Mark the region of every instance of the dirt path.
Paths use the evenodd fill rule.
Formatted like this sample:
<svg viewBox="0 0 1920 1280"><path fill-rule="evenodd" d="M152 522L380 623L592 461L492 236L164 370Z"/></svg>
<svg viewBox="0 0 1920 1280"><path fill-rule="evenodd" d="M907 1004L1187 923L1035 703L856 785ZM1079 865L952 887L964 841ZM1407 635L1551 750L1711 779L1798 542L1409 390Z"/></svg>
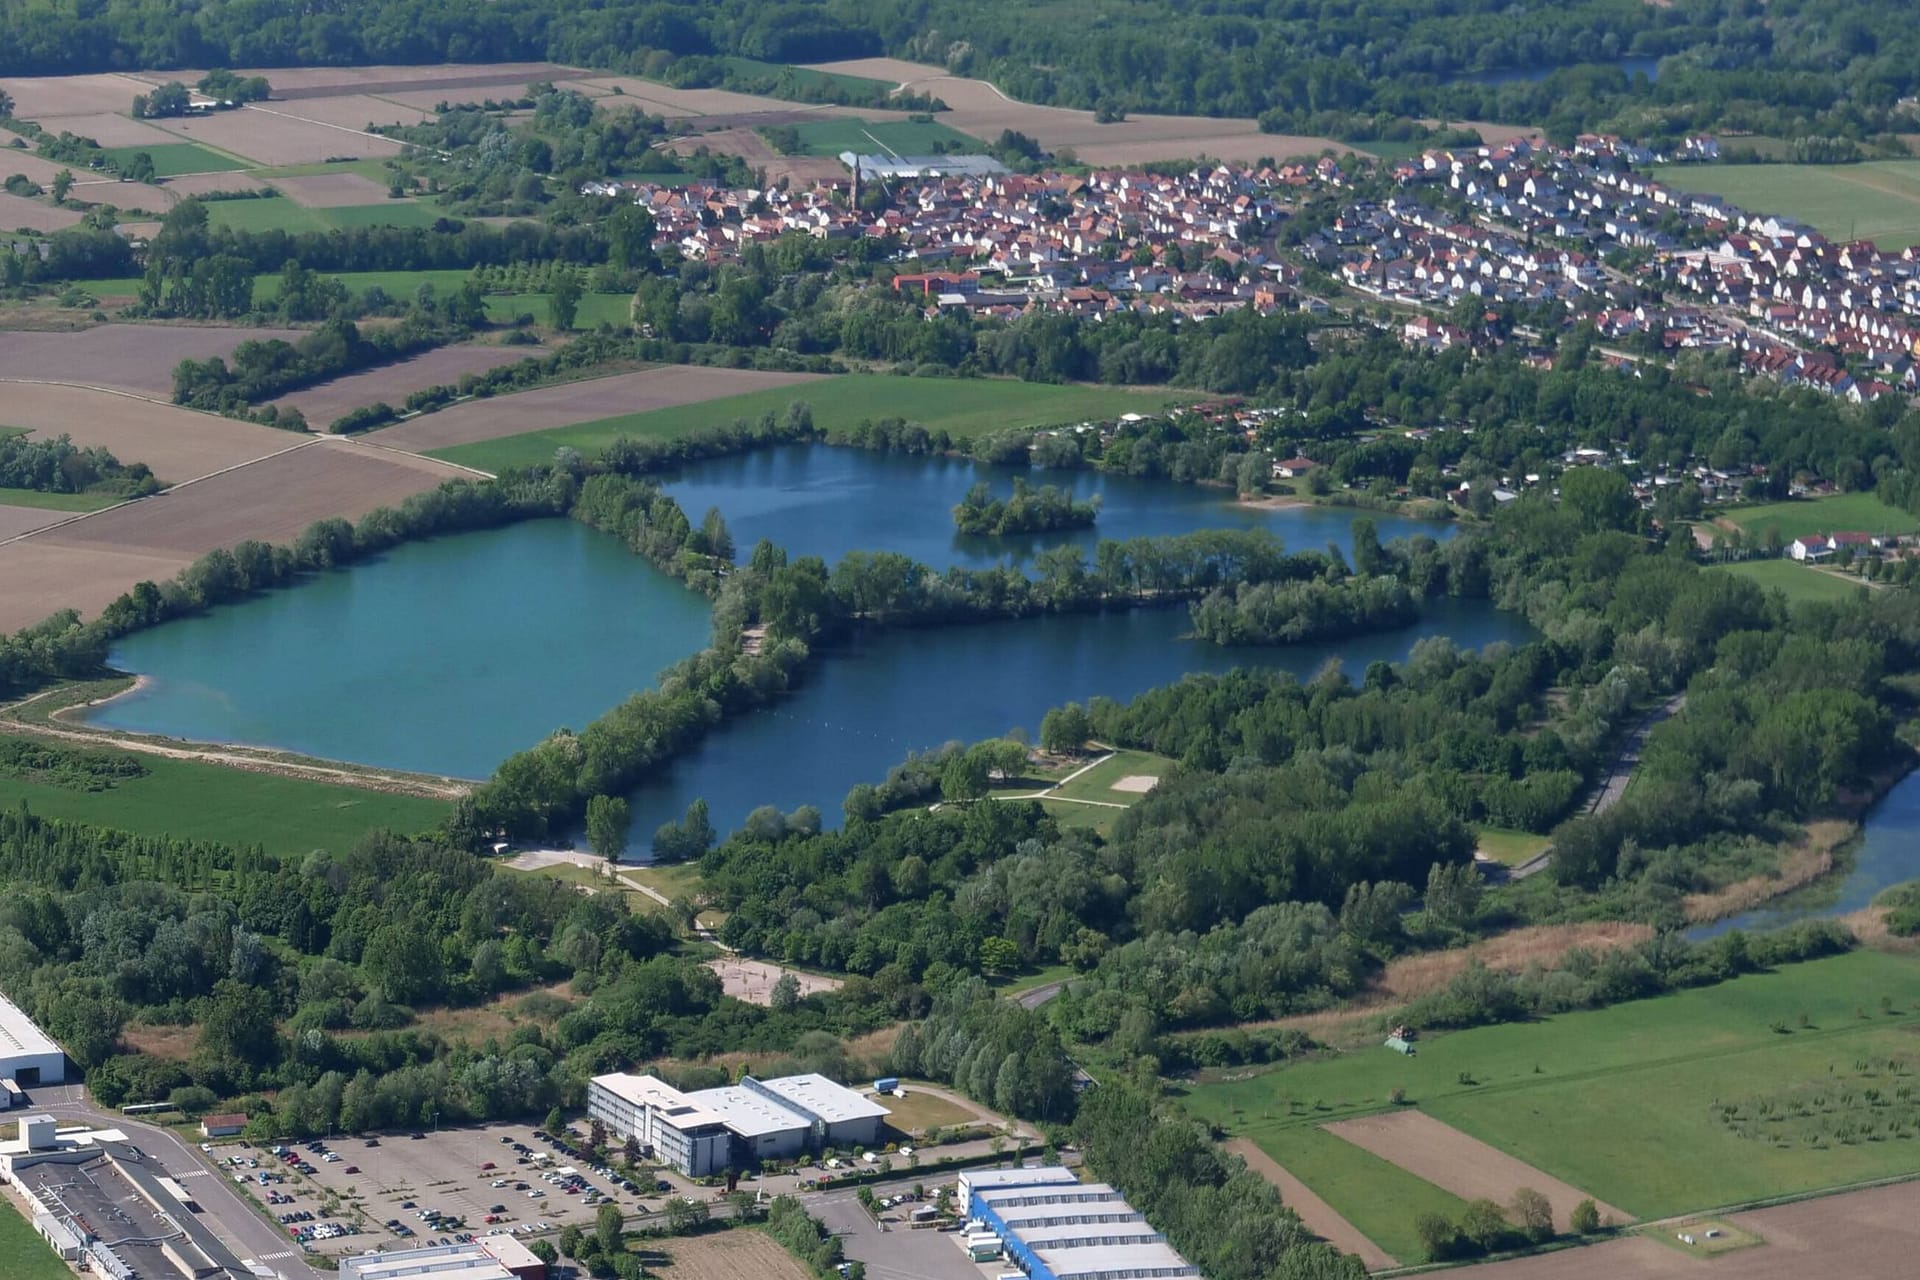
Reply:
<svg viewBox="0 0 1920 1280"><path fill-rule="evenodd" d="M1282 1202L1296 1212L1309 1230L1339 1250L1357 1255L1370 1272L1398 1266L1398 1261L1363 1234L1297 1178L1282 1167L1248 1138L1238 1138L1224 1143L1224 1149L1243 1158L1251 1169L1265 1178L1279 1190Z"/></svg>
<svg viewBox="0 0 1920 1280"><path fill-rule="evenodd" d="M1487 1198L1505 1206L1523 1186L1545 1194L1553 1208L1556 1226L1565 1230L1572 1210L1587 1194L1418 1110L1406 1109L1321 1126L1327 1131L1463 1199ZM1624 1224L1635 1216L1596 1200L1596 1205L1603 1216Z"/></svg>

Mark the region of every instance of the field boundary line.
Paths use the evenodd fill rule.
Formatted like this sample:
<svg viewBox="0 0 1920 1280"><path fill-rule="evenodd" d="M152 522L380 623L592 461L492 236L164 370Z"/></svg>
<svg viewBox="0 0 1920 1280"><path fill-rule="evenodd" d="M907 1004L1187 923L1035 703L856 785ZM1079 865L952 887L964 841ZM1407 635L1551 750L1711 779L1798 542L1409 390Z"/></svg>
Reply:
<svg viewBox="0 0 1920 1280"><path fill-rule="evenodd" d="M374 133L299 116L288 112L275 111L255 104L248 104L242 109L262 112L268 115L297 121L323 127L377 141L388 142L394 141Z"/></svg>
<svg viewBox="0 0 1920 1280"><path fill-rule="evenodd" d="M104 515L138 503L167 495L203 481L225 475L318 443L316 438L301 441L286 448L171 485L154 494L139 498L132 498L91 511L73 513L67 518L0 540L0 546L6 546L37 536L67 528L80 521Z"/></svg>
<svg viewBox="0 0 1920 1280"><path fill-rule="evenodd" d="M326 435L317 437L315 444L322 440L338 440L356 447L380 450L393 455L419 461L436 466L452 468L484 480L494 480L498 478L496 474L463 464L367 439L361 439L340 435Z"/></svg>
<svg viewBox="0 0 1920 1280"><path fill-rule="evenodd" d="M87 390L136 400L172 409L180 409L192 412L206 412L133 390L61 379L8 377L0 377L1 384L53 386ZM208 414L217 418L223 415Z"/></svg>

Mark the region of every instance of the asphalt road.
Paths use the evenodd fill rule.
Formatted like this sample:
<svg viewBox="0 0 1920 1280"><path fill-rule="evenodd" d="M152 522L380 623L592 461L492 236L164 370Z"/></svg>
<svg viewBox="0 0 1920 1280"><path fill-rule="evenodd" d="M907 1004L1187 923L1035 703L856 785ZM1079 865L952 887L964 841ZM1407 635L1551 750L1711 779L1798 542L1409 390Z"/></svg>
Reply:
<svg viewBox="0 0 1920 1280"><path fill-rule="evenodd" d="M120 1129L145 1153L160 1160L169 1174L177 1178L204 1208L204 1220L242 1259L258 1261L290 1280L321 1280L322 1274L307 1264L304 1254L283 1230L263 1217L253 1201L233 1185L227 1176L214 1171L198 1150L171 1131L135 1121L87 1102L83 1085L41 1087L32 1091L32 1107L62 1120L83 1121L96 1127Z"/></svg>
<svg viewBox="0 0 1920 1280"><path fill-rule="evenodd" d="M1587 808L1589 814L1603 813L1615 805L1624 797L1640 758L1640 754L1652 729L1684 708L1686 701L1685 692L1672 697L1650 712L1627 736L1622 745L1613 767ZM1552 861L1552 851L1550 847L1508 872L1508 880L1523 879L1545 869Z"/></svg>

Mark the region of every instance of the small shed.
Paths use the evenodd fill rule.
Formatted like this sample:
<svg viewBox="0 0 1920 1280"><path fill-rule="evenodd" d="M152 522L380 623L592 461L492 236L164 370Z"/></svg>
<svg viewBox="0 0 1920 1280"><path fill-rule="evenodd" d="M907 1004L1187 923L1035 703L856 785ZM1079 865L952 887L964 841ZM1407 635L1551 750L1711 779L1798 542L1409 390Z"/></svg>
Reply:
<svg viewBox="0 0 1920 1280"><path fill-rule="evenodd" d="M200 1127L203 1136L209 1139L235 1136L244 1133L249 1117L243 1113L224 1113L205 1116L202 1121Z"/></svg>
<svg viewBox="0 0 1920 1280"><path fill-rule="evenodd" d="M1388 1047L1406 1056L1411 1057L1417 1055L1414 1045L1400 1035L1393 1035L1388 1037L1384 1043Z"/></svg>

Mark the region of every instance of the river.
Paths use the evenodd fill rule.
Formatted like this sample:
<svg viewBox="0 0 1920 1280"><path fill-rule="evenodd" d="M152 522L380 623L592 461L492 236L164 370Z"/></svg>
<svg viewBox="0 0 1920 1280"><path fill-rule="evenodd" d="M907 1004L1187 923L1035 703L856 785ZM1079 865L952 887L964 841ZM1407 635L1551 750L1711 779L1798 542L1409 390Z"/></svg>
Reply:
<svg viewBox="0 0 1920 1280"><path fill-rule="evenodd" d="M387 767L476 778L562 725L579 728L707 641L707 602L600 534L568 520L545 520L402 546L366 564L126 637L111 654L116 667L146 676L139 690L94 710L92 724L204 741L253 744ZM758 805L815 805L837 822L845 792L860 781L877 781L910 751L1036 726L1049 707L1098 695L1124 699L1192 672L1272 665L1306 677L1332 657L1357 674L1373 659L1400 660L1420 636L1446 633L1468 648L1532 635L1523 620L1476 602L1436 601L1414 627L1338 643L1228 650L1183 639L1190 622L1184 607L869 634L815 663L791 699L728 724L634 795L636 845L696 796L707 798L715 824L728 829ZM1015 472L954 460L805 446L698 464L666 480L696 521L709 504L726 514L742 558L759 537L833 561L850 549L894 549L938 567L992 564L1052 545L1225 527L1270 527L1297 550L1350 544L1351 509L1242 506L1216 490L1083 472L1036 474L1104 502L1098 529L1014 540L957 537L948 510L981 477L1008 493ZM1374 514L1382 537L1453 534L1453 526Z"/></svg>
<svg viewBox="0 0 1920 1280"><path fill-rule="evenodd" d="M1885 888L1920 877L1920 772L1912 772L1895 785L1865 814L1859 839L1842 873L1743 913L1689 930L1688 939L1703 940L1737 929L1750 932L1779 928L1806 920L1846 915L1864 908Z"/></svg>

